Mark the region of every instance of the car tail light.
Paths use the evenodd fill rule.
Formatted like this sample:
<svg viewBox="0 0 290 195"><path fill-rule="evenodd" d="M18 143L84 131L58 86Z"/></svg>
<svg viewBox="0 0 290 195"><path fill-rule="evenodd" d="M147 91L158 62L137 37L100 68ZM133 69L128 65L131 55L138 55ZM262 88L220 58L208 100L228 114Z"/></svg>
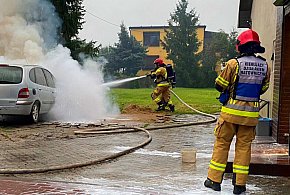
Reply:
<svg viewBox="0 0 290 195"><path fill-rule="evenodd" d="M4 64L0 64L0 66L5 66L5 67L10 65Z"/></svg>
<svg viewBox="0 0 290 195"><path fill-rule="evenodd" d="M20 90L18 94L18 98L28 98L29 96L29 89L27 88L24 88L20 89Z"/></svg>

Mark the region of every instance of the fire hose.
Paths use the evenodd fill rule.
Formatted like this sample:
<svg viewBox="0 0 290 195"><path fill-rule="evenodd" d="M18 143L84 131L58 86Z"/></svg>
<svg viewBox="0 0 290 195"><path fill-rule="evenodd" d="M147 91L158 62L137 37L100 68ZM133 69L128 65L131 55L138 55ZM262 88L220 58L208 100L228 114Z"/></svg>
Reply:
<svg viewBox="0 0 290 195"><path fill-rule="evenodd" d="M109 162L124 155L131 153L135 151L140 148L144 147L152 141L152 137L149 131L150 130L166 129L173 128L188 126L206 124L215 122L218 118L214 115L208 114L200 111L192 107L185 102L174 92L171 89L170 91L180 102L193 111L201 115L212 118L211 119L203 121L192 122L177 124L165 125L149 127L145 128L135 127L120 127L102 128L96 129L98 128L81 130L74 131L75 134L108 134L125 133L141 131L145 133L147 137L147 139L138 145L117 153L99 159L91 160L87 162L62 165L57 166L53 166L42 168L28 169L30 168L20 169L0 169L0 174L23 174L38 173L42 173L52 171L63 170L67 169L78 168L91 165L100 164L105 162Z"/></svg>

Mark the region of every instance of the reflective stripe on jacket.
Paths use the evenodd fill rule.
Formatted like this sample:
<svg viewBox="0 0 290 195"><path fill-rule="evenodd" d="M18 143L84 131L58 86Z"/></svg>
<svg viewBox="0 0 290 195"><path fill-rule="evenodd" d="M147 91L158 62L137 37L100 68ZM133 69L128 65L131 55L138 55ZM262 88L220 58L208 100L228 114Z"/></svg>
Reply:
<svg viewBox="0 0 290 195"><path fill-rule="evenodd" d="M238 100L233 100L232 97L224 107L223 105L221 111L226 113L238 116L254 118L258 118L259 114L259 103L257 102L252 103L255 105L251 106L253 105L248 105L238 104Z"/></svg>

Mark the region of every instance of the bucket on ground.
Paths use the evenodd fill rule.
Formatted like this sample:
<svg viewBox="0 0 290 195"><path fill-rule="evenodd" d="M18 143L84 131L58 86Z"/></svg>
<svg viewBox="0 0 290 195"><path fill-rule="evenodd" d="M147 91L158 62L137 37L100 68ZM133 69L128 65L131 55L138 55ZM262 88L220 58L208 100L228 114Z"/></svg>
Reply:
<svg viewBox="0 0 290 195"><path fill-rule="evenodd" d="M256 127L256 135L259 136L271 136L271 132L272 120L271 118L259 118L258 125Z"/></svg>
<svg viewBox="0 0 290 195"><path fill-rule="evenodd" d="M196 161L196 149L194 148L185 148L181 150L182 162L185 163L195 163Z"/></svg>

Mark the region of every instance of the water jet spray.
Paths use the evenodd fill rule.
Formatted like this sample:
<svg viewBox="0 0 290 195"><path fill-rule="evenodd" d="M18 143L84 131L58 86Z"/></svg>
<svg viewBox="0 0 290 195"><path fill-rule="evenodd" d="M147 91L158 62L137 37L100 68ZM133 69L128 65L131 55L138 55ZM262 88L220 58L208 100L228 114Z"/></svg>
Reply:
<svg viewBox="0 0 290 195"><path fill-rule="evenodd" d="M123 79L110 82L104 83L103 82L102 86L109 87L115 87L119 86L124 83L132 81L141 79L147 76L145 75L143 76L135 77Z"/></svg>

